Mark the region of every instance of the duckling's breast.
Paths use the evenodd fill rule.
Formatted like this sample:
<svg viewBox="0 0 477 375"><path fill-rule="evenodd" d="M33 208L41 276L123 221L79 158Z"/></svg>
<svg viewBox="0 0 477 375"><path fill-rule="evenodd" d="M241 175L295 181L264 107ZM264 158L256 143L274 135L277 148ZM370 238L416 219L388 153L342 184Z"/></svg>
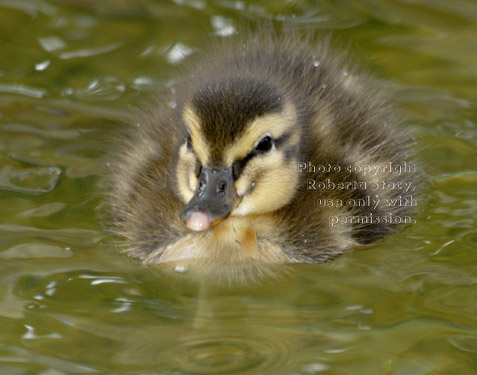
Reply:
<svg viewBox="0 0 477 375"><path fill-rule="evenodd" d="M295 261L292 257L284 252L283 248L269 240L270 233L264 233L263 229L268 228L268 232L272 231L273 225L273 219L269 217L255 218L233 217L217 225L210 230L198 233L190 233L179 240L163 248L158 249L145 259L145 264L150 264L162 262L173 262L186 259L202 259L212 263L221 264L257 261L268 263L286 263Z"/></svg>

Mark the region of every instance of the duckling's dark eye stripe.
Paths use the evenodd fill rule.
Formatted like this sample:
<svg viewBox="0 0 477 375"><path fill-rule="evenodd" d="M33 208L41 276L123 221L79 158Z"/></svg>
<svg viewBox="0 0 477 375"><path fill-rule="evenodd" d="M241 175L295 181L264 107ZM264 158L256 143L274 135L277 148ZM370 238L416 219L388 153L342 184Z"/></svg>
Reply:
<svg viewBox="0 0 477 375"><path fill-rule="evenodd" d="M189 134L186 139L186 146L187 150L192 151L193 151L193 149L191 135Z"/></svg>
<svg viewBox="0 0 477 375"><path fill-rule="evenodd" d="M237 180L240 176L244 168L247 163L252 157L256 155L256 154L252 152L253 153L248 154L245 158L238 160L234 162L232 167L233 175L234 180Z"/></svg>
<svg viewBox="0 0 477 375"><path fill-rule="evenodd" d="M250 160L257 155L261 153L259 151L258 153L255 149L248 154L248 155L243 158L238 160L233 163L233 175L235 180L239 178L242 172L249 160ZM290 138L291 134L291 132L286 132L272 142L274 142L275 146L275 147L279 148L281 146L286 142L286 140Z"/></svg>
<svg viewBox="0 0 477 375"><path fill-rule="evenodd" d="M287 131L279 137L274 140L275 145L277 148L284 144L290 138L291 134L291 132L289 131Z"/></svg>
<svg viewBox="0 0 477 375"><path fill-rule="evenodd" d="M201 163L197 160L196 159L195 170L195 175L198 179L201 173L202 167Z"/></svg>
<svg viewBox="0 0 477 375"><path fill-rule="evenodd" d="M287 164L290 163L293 159L293 155L295 155L296 151L295 147L291 146L284 150L284 159Z"/></svg>

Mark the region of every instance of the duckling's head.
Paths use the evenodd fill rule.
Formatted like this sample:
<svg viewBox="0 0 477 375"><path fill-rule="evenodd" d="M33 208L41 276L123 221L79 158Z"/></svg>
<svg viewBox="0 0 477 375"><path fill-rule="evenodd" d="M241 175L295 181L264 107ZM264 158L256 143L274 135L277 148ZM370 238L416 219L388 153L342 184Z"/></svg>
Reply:
<svg viewBox="0 0 477 375"><path fill-rule="evenodd" d="M230 78L205 84L191 95L190 99L183 105L180 116L187 133L179 147L176 168L176 180L180 196L185 204L181 216L190 229L199 231L205 230L229 217L266 214L276 211L291 201L299 185L299 174L296 166L303 146L302 131L298 118L297 107L274 85L255 78Z"/></svg>

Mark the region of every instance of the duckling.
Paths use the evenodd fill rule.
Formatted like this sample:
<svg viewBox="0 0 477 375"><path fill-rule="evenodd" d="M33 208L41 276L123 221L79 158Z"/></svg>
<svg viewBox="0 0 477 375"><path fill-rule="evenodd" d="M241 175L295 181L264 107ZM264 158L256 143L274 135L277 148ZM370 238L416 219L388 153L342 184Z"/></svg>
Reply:
<svg viewBox="0 0 477 375"><path fill-rule="evenodd" d="M408 140L382 91L367 77L358 73L329 51L328 44L301 40L297 35L279 36L259 33L215 49L195 62L191 73L176 86L174 96L157 95L120 145L111 168L109 205L114 216L115 230L124 240L125 251L148 265L187 259L222 264L259 261L269 264L302 262L321 263L332 259L357 245L371 243L393 232L397 225L390 218L409 214L409 208L404 205L348 205L349 201L372 202L386 199L409 198L410 194L394 188L402 182L402 177L384 166L406 163ZM385 185L379 191L371 188L376 178ZM377 173L359 173L364 165Z"/></svg>

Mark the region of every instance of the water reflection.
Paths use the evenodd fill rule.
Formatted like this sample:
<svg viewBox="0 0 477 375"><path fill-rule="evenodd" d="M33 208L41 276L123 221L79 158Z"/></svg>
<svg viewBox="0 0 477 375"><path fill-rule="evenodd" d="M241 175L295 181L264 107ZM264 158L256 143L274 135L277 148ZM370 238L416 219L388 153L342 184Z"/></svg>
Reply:
<svg viewBox="0 0 477 375"><path fill-rule="evenodd" d="M83 58L108 53L117 49L121 46L121 43L114 43L112 44L96 48L82 49L64 52L59 55L60 59L65 59L63 60L78 58Z"/></svg>
<svg viewBox="0 0 477 375"><path fill-rule="evenodd" d="M82 346L81 355L67 355L64 359L74 361L79 359L90 368L98 367L100 362L95 353L106 346L112 350L107 360L122 369L123 373L133 373L139 369L152 371L156 368L167 368L178 373L215 374L242 373L246 374L265 373L287 374L293 369L302 367L307 371L323 370L328 367L312 354L317 346L327 348L330 353L337 353L346 341L341 337L333 338L315 331L305 332L297 328L301 325L294 308L280 297L271 299L267 294L261 295L267 300L260 302L260 295L254 297L243 291L207 289L196 295L190 295L186 288L196 288L186 283L179 287L174 283L162 283L151 273L151 278L145 279L143 273L128 279L113 275L72 272L35 279L24 277L19 281L16 293L24 298L34 298L42 305L30 306L26 320L28 338L39 342L34 349L46 358L56 358L55 352L66 345L71 351L86 339L91 343L87 346ZM171 291L157 290L157 285L177 286ZM88 301L75 295L75 291L88 292ZM106 322L100 316L107 316L109 311L114 314ZM287 279L280 283L284 285L292 280ZM150 288L156 289L151 296ZM52 333L49 327L56 328ZM263 285L258 287L259 294ZM305 358L305 364L299 364Z"/></svg>
<svg viewBox="0 0 477 375"><path fill-rule="evenodd" d="M45 89L43 89L26 86L22 84L0 84L0 93L10 93L22 95L34 98L42 98L49 92Z"/></svg>

